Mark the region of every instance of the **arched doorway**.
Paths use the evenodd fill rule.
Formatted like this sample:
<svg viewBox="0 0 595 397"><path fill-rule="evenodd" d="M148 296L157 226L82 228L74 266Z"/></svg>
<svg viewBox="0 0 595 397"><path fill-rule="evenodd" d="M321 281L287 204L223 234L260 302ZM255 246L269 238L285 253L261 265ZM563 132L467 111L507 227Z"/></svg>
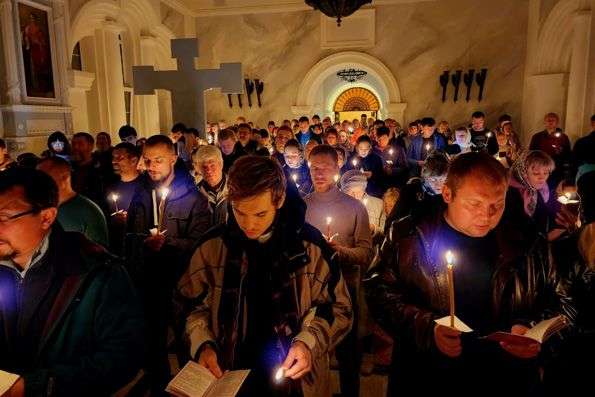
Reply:
<svg viewBox="0 0 595 397"><path fill-rule="evenodd" d="M369 117L378 118L378 112L380 109L380 102L376 95L366 88L360 87L354 87L346 90L339 95L333 107L335 115L335 120L340 122L347 120L360 119L361 115L365 114Z"/></svg>
<svg viewBox="0 0 595 397"><path fill-rule="evenodd" d="M371 92L377 99L379 103L378 118L384 118L390 117L402 124L407 103L402 102L400 90L392 71L378 59L366 53L353 51L347 51L331 55L317 62L306 74L299 87L292 111L296 117L314 114L333 116L337 98L348 89L361 87ZM352 68L365 71L367 75L355 83L339 79L336 73L344 69Z"/></svg>

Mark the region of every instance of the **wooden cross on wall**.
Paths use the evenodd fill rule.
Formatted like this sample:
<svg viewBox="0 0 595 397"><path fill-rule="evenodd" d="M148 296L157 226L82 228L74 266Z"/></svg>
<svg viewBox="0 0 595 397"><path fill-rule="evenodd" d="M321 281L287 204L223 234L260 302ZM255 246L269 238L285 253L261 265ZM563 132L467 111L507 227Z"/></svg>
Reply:
<svg viewBox="0 0 595 397"><path fill-rule="evenodd" d="M202 69L198 70L194 68L194 59L198 57L198 41L195 37L188 39L171 39L172 58L177 58L178 70L174 71L155 71L153 66L133 66L133 83L135 95L153 95L155 89L163 89L171 91L173 122L182 122L188 127L196 127L204 137L206 122L206 110L204 96L204 91L215 88L220 88L223 94L239 94L243 92L243 76L241 63L221 63L219 69Z"/></svg>

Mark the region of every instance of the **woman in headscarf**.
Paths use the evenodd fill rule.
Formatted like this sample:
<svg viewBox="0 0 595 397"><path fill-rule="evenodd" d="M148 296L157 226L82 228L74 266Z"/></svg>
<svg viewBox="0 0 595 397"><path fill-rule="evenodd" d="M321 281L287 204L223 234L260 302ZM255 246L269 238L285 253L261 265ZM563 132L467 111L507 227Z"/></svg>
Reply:
<svg viewBox="0 0 595 397"><path fill-rule="evenodd" d="M47 145L48 149L42 153L42 157L53 157L55 156L60 157L70 162L70 155L71 149L69 141L65 134L60 131L55 131L54 133L50 134L47 140Z"/></svg>
<svg viewBox="0 0 595 397"><path fill-rule="evenodd" d="M460 126L455 129L454 136L454 141L452 144L448 145L446 150L449 155L455 155L464 153L472 151L473 144L472 143L472 136L468 128L464 126Z"/></svg>
<svg viewBox="0 0 595 397"><path fill-rule="evenodd" d="M568 210L557 199L555 192L551 192L548 186L547 181L555 166L554 162L548 154L538 150L523 152L512 166L509 188L506 199L505 219L519 225L519 230L525 233L541 233L547 236L550 241L555 240L573 226L572 217Z"/></svg>

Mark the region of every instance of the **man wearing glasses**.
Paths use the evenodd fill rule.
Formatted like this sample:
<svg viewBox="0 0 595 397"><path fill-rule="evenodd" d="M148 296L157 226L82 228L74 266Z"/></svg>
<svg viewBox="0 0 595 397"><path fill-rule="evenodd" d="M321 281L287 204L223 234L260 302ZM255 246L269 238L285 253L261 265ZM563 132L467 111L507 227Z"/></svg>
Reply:
<svg viewBox="0 0 595 397"><path fill-rule="evenodd" d="M142 312L129 278L123 268L100 246L88 240L80 233L65 232L56 222L58 199L57 187L49 176L38 170L15 168L0 173L0 369L20 376L7 395L16 396L33 395L108 395L118 390L133 378L141 366L143 343L137 334L143 326Z"/></svg>

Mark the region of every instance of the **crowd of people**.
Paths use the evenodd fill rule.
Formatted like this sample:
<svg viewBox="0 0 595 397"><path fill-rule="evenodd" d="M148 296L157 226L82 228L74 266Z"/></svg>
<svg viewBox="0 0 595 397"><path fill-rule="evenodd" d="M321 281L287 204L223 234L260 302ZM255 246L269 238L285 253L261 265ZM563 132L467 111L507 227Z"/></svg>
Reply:
<svg viewBox="0 0 595 397"><path fill-rule="evenodd" d="M553 112L544 116L544 128L524 146L509 115L502 115L494 129L487 129L485 113L473 112L469 124L454 127L426 116L403 127L394 120L366 117L334 123L330 117L305 117L259 128L241 116L233 123L209 123L203 134L178 122L169 133L140 138L129 124L118 130L119 143L112 145L111 134L78 132L70 137L59 131L49 135L44 153L23 153L13 159L0 138L0 369L20 376L7 396L36 396L163 395L176 370L192 359L219 378L228 370L251 369L239 393L243 396L332 396L331 369L338 369L340 396L360 396L360 376L376 372L388 375L390 396L444 392L448 386L461 395L544 395L579 390L590 383L588 363L595 353L595 114L591 119L592 130L572 145ZM536 323L559 317L561 325L543 339L522 338ZM518 336L494 341L491 335L499 331ZM439 320L451 316L450 325Z"/></svg>

